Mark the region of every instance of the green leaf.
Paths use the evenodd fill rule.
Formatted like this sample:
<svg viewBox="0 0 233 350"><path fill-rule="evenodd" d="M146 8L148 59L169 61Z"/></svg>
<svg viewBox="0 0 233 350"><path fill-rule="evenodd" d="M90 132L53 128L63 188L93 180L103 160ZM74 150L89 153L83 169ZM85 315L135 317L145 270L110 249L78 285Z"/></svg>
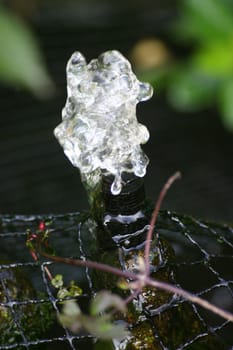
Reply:
<svg viewBox="0 0 233 350"><path fill-rule="evenodd" d="M59 289L57 293L57 297L60 299L63 299L69 297L76 297L81 295L82 293L82 289L76 285L74 281L71 281L69 286L67 287L63 287L64 283L63 281L63 277L61 274L57 274L51 281L51 283L55 288Z"/></svg>
<svg viewBox="0 0 233 350"><path fill-rule="evenodd" d="M70 284L69 288L68 286L69 294L72 297L76 297L81 295L82 293L82 289L74 283L76 282L72 280L70 283Z"/></svg>
<svg viewBox="0 0 233 350"><path fill-rule="evenodd" d="M112 322L109 316L105 314L105 315L94 317L85 316L85 320L83 320L83 325L86 330L93 335L98 338L105 340L118 339L122 339L127 336L127 332L124 323L119 323L117 324Z"/></svg>
<svg viewBox="0 0 233 350"><path fill-rule="evenodd" d="M58 289L62 287L63 285L63 276L61 274L57 274L51 281L51 283L53 286L54 287Z"/></svg>
<svg viewBox="0 0 233 350"><path fill-rule="evenodd" d="M77 303L73 300L66 300L63 305L63 309L62 310L64 315L69 317L71 318L75 318L81 315L81 311Z"/></svg>
<svg viewBox="0 0 233 350"><path fill-rule="evenodd" d="M176 69L171 79L167 91L168 98L170 102L173 106L179 110L184 111L196 111L205 106L211 104L216 93L218 82L210 76L206 75L202 72L198 72L189 66L183 66Z"/></svg>
<svg viewBox="0 0 233 350"><path fill-rule="evenodd" d="M222 114L224 124L229 130L233 131L233 77L232 75L231 79L223 84L220 91L219 102L220 110Z"/></svg>
<svg viewBox="0 0 233 350"><path fill-rule="evenodd" d="M228 76L233 73L233 39L230 40L210 43L203 47L194 54L191 60L192 64L196 66L200 70L206 74L222 78L220 77Z"/></svg>
<svg viewBox="0 0 233 350"><path fill-rule="evenodd" d="M111 308L113 308L123 313L126 311L126 307L123 299L117 295L112 293L108 291L102 291L98 293L97 293L95 297L91 302L90 311L92 315L97 315Z"/></svg>
<svg viewBox="0 0 233 350"><path fill-rule="evenodd" d="M77 333L82 329L84 329L96 337L105 340L109 340L113 338L121 339L127 335L126 329L125 328L125 324L121 322L117 324L112 322L110 314L104 314L100 316L91 316L83 314L80 309L77 303L73 300L68 300L64 302L61 314L60 313L59 320L62 325L70 329L72 332Z"/></svg>
<svg viewBox="0 0 233 350"><path fill-rule="evenodd" d="M65 327L69 328L72 332L76 333L80 332L79 331L83 326L83 316L81 311L77 303L73 300L66 300L63 304L62 312L59 316L59 320L61 324Z"/></svg>
<svg viewBox="0 0 233 350"><path fill-rule="evenodd" d="M185 38L192 38L202 42L207 40L207 42L216 40L221 39L232 36L233 28L233 9L232 5L223 0L181 0L181 18L177 24L177 32L181 37Z"/></svg>
<svg viewBox="0 0 233 350"><path fill-rule="evenodd" d="M69 291L65 288L60 288L57 293L57 298L62 299L64 299L70 297L70 295Z"/></svg>
<svg viewBox="0 0 233 350"><path fill-rule="evenodd" d="M45 69L39 48L34 37L25 24L18 18L0 7L0 79L9 84L22 86L32 91L36 95L40 97L44 97L53 90L53 85Z"/></svg>

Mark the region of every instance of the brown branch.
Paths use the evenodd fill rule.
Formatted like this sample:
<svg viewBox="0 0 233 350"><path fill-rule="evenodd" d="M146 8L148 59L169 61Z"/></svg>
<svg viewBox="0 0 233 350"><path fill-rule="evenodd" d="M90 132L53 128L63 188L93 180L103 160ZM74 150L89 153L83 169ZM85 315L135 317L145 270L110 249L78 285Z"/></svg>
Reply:
<svg viewBox="0 0 233 350"><path fill-rule="evenodd" d="M45 274L46 272L48 279L49 277L50 282L53 278L53 277L48 267L46 266L44 266ZM34 261L36 262L38 261L38 257L35 251L34 250L30 250L30 253Z"/></svg>
<svg viewBox="0 0 233 350"><path fill-rule="evenodd" d="M52 281L53 277L48 267L46 266L44 266L44 269L46 273L49 280Z"/></svg>
<svg viewBox="0 0 233 350"><path fill-rule="evenodd" d="M176 294L188 300L205 308L229 321L233 322L233 314L220 308L197 296L189 292L168 283L152 279L149 276L150 268L149 256L153 231L162 202L168 190L176 179L180 178L181 174L178 172L171 176L163 187L161 191L153 212L149 230L148 230L145 247L145 253L144 257L145 261L145 270L137 274L129 271L123 271L117 268L97 262L85 260L66 258L51 255L46 253L41 250L40 241L38 246L38 250L41 255L53 261L66 264L95 269L122 277L129 280L129 288L131 286L134 291L125 301L126 304L132 301L141 292L143 287L149 286L163 290L173 294Z"/></svg>
<svg viewBox="0 0 233 350"><path fill-rule="evenodd" d="M181 172L177 172L171 176L167 181L163 187L160 193L153 212L150 224L147 235L145 246L145 251L144 255L145 263L145 269L148 277L149 273L150 267L149 259L149 255L151 246L152 236L155 225L162 202L168 190L175 180L179 179L181 176Z"/></svg>
<svg viewBox="0 0 233 350"><path fill-rule="evenodd" d="M233 322L233 314L218 307L199 297L189 292L175 286L168 283L155 280L152 279L148 277L145 278L145 283L149 286L165 290L171 293L176 294L192 302L201 306L206 309L207 309L220 316L229 321Z"/></svg>
<svg viewBox="0 0 233 350"><path fill-rule="evenodd" d="M145 274L137 274L127 271L123 271L119 269L100 263L87 260L83 261L84 260L65 258L59 257L40 252L40 254L47 258L51 259L52 261L78 266L91 268L103 271L104 272L117 275L126 279L134 280L138 282L138 288L135 292L135 295L139 295L138 294L139 289L141 289L143 284L156 288L164 290L173 294L176 294L186 299L207 309L229 321L233 322L233 314L220 308L197 296L182 289L168 283L152 279ZM128 300L131 301L131 295Z"/></svg>
<svg viewBox="0 0 233 350"><path fill-rule="evenodd" d="M126 306L128 304L132 301L133 301L133 299L137 298L137 296L141 293L142 289L140 288L139 288L136 290L131 294L124 300Z"/></svg>
<svg viewBox="0 0 233 350"><path fill-rule="evenodd" d="M123 271L117 268L112 267L112 266L100 263L94 261L86 260L75 259L59 257L60 256L54 256L40 251L40 254L45 257L53 261L66 264L83 267L86 267L102 271L108 273L116 275L120 277L136 280L138 279L137 275L128 271Z"/></svg>

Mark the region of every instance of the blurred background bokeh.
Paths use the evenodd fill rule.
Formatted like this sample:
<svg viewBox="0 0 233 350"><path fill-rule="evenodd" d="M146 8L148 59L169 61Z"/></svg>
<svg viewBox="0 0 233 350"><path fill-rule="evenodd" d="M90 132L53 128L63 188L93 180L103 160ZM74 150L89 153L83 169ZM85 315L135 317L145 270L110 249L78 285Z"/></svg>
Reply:
<svg viewBox="0 0 233 350"><path fill-rule="evenodd" d="M8 0L0 2L0 147L0 212L24 214L37 213L57 213L87 209L88 203L77 169L72 167L53 135L53 129L61 121L61 113L66 97L66 82L65 69L68 58L76 50L81 51L89 60L110 49L117 49L128 57L141 80L150 81L155 91L153 99L138 106L138 119L150 129L151 139L143 148L151 160L145 181L148 196L155 200L161 186L168 176L178 169L183 173L182 181L174 185L164 203L164 208L208 219L232 222L233 214L233 72L233 2L229 0L95 0Z"/></svg>

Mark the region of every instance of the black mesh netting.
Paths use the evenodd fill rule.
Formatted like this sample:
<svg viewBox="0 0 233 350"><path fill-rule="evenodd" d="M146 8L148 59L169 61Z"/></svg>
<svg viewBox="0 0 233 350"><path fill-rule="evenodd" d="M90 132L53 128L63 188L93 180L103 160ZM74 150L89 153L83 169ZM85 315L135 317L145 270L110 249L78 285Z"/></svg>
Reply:
<svg viewBox="0 0 233 350"><path fill-rule="evenodd" d="M85 244L91 244L91 242L82 238L82 231L85 214L74 213L65 215L51 216L1 216L0 221L1 262L0 269L0 300L1 336L0 349L91 349L92 340L90 336L84 333L75 336L56 322L56 317L51 321L51 315L59 313L60 304L45 272L47 265L53 274L62 273L67 283L73 279L84 288L84 292L80 297L80 303L86 309L92 286L91 274L85 269L50 262L43 259L39 262L34 262L25 244L28 229L32 232L38 228L38 224L42 220L49 222L51 243L57 254L64 256L85 258ZM157 232L171 244L175 252L176 258L171 264L171 268L176 270L176 282L182 287L194 293L227 310L232 311L233 307L233 229L227 226L202 222L194 219L168 212L161 212L157 225ZM154 314L159 312L160 316L183 304L189 304L192 310L203 325L202 331L198 334L194 332L185 340L176 345L168 345L160 342L160 330L155 328L154 335L160 345L160 349L185 349L200 339L206 337L206 330L218 335L226 344L226 349L232 349L233 343L233 324L201 308L186 302L178 297L158 309L154 308ZM179 327L189 327L189 325L180 324ZM5 336L7 329L11 336ZM213 349L213 347L203 347L202 349ZM193 323L190 327L194 327Z"/></svg>

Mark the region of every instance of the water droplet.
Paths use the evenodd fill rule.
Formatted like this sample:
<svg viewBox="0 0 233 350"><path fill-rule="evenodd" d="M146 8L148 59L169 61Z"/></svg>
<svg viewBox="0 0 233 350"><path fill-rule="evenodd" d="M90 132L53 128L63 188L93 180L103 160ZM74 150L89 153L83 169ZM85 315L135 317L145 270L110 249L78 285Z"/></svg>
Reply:
<svg viewBox="0 0 233 350"><path fill-rule="evenodd" d="M122 186L121 180L121 176L117 175L119 176L115 176L115 178L111 186L111 191L113 195L117 195L121 192Z"/></svg>
<svg viewBox="0 0 233 350"><path fill-rule="evenodd" d="M139 89L138 100L141 101L145 101L151 98L153 94L153 90L152 86L148 83L140 83L139 85Z"/></svg>

